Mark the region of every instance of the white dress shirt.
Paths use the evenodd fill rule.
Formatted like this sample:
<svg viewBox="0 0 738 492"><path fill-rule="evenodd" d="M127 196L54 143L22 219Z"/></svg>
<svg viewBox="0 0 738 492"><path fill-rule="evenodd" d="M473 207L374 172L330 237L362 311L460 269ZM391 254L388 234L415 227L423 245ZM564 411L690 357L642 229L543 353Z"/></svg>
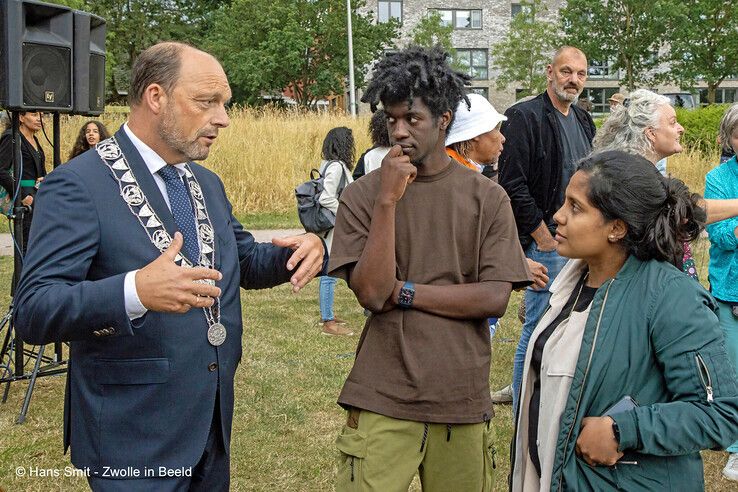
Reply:
<svg viewBox="0 0 738 492"><path fill-rule="evenodd" d="M142 158L158 187L167 206L171 209L165 183L163 179L157 172L168 164L153 150L136 136L125 123L123 126L124 131ZM135 275L138 270L134 270L126 274L124 283L125 308L130 320L134 320L140 318L147 312L147 308L143 306L138 295L135 284ZM185 175L185 163L174 164L181 178Z"/></svg>

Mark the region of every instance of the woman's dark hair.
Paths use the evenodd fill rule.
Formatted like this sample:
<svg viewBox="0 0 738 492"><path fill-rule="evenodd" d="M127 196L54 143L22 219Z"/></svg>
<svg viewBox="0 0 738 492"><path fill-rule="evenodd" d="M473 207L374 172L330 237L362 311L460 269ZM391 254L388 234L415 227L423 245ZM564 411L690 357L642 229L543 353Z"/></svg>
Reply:
<svg viewBox="0 0 738 492"><path fill-rule="evenodd" d="M406 101L411 106L413 98L420 97L435 118L450 110L452 119L445 132L450 131L454 113L460 101L465 100L469 106L465 86L471 79L469 75L453 70L449 65L450 55L439 46L429 48L411 46L401 51L389 54L378 62L372 73L372 80L368 85L362 98L362 102L369 103L373 113L380 102L384 105Z"/></svg>
<svg viewBox="0 0 738 492"><path fill-rule="evenodd" d="M85 133L86 129L89 124L95 124L98 130L100 137L100 141L104 140L110 137L110 135L104 124L96 120L89 120L82 125L79 131L78 135L70 153L69 158L70 160L88 150L90 146L87 141Z"/></svg>
<svg viewBox="0 0 738 492"><path fill-rule="evenodd" d="M371 118L369 127L371 140L374 146L379 147L390 147L390 142L388 133L386 116L383 111L375 111Z"/></svg>
<svg viewBox="0 0 738 492"><path fill-rule="evenodd" d="M622 242L627 251L641 260L655 259L661 261L668 261L681 269L683 256L683 243L696 239L705 226L706 212L698 204L701 199L699 195L691 192L681 180L662 176L651 162L640 156L621 151L606 151L592 155L581 162L578 169L589 175L589 200L602 213L606 220L620 219L626 224L628 230Z"/></svg>
<svg viewBox="0 0 738 492"><path fill-rule="evenodd" d="M330 161L337 160L343 162L349 170L353 169L354 163L354 142L352 130L346 127L337 127L330 130L327 134L323 142L322 149L322 159Z"/></svg>

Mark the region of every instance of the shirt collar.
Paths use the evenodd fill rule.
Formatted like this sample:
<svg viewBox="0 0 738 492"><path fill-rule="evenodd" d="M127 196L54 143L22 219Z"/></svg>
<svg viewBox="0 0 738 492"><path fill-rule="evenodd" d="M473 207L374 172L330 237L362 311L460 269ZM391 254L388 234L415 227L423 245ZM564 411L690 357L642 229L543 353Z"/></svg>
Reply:
<svg viewBox="0 0 738 492"><path fill-rule="evenodd" d="M158 171L168 164L157 153L141 140L131 131L126 121L123 126L125 132L141 156L147 167L152 175L157 175ZM185 173L185 163L174 164L181 178Z"/></svg>

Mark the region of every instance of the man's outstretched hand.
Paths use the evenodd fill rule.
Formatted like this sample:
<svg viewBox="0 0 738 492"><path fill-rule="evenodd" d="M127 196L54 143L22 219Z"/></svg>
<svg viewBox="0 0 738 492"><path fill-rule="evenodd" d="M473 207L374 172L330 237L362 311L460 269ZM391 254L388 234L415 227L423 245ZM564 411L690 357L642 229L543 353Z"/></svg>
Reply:
<svg viewBox="0 0 738 492"><path fill-rule="evenodd" d="M292 271L298 267L290 280L293 292L297 293L304 286L322 270L325 250L324 249L322 240L316 235L312 233L306 233L306 234L281 238L273 238L272 243L277 246L289 248L294 251L287 263L287 270Z"/></svg>
<svg viewBox="0 0 738 492"><path fill-rule="evenodd" d="M155 260L136 272L135 277L136 291L141 302L148 310L158 312L169 312L184 313L193 308L211 307L221 292L220 288L200 281L205 280L219 281L223 275L217 270L201 267L190 268L178 266L174 261L183 244L183 237L180 232L176 232L169 247Z"/></svg>

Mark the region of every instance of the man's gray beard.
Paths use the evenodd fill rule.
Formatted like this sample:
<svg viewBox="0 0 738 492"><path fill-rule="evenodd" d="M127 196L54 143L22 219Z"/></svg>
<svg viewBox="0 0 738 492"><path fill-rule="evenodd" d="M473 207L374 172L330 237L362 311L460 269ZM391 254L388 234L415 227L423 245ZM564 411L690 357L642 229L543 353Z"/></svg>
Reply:
<svg viewBox="0 0 738 492"><path fill-rule="evenodd" d="M574 103L577 99L581 93L581 91L577 92L576 94L572 94L568 93L564 90L554 86L554 91L558 99L562 102Z"/></svg>
<svg viewBox="0 0 738 492"><path fill-rule="evenodd" d="M168 146L184 155L187 161L200 161L206 159L209 153L209 148L201 145L196 141L190 142L186 140L179 128L177 128L176 121L172 111L167 111L164 116L159 128L159 134L162 139Z"/></svg>

